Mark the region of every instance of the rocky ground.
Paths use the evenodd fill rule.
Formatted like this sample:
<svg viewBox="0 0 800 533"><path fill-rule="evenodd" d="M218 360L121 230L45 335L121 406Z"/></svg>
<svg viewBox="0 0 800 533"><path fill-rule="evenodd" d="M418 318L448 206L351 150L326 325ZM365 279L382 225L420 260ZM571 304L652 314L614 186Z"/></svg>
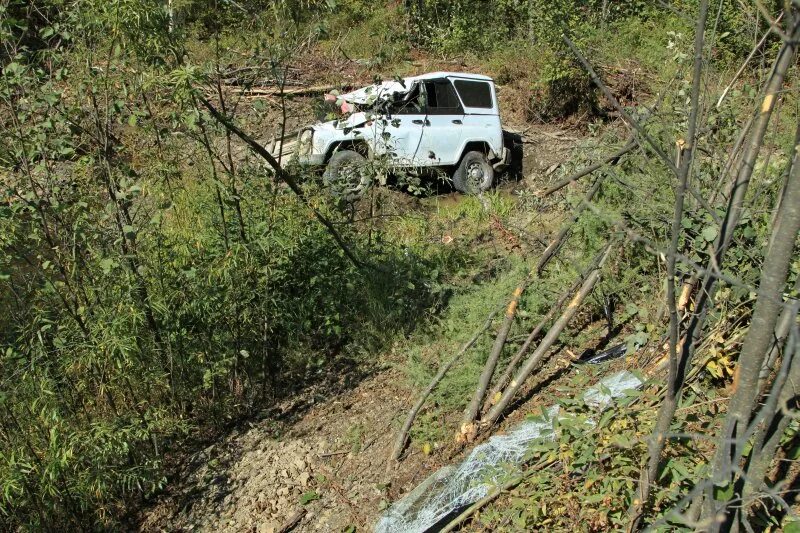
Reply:
<svg viewBox="0 0 800 533"><path fill-rule="evenodd" d="M359 530L368 530L388 501L390 488L386 482L385 466L398 420L405 412L411 400L398 371L386 371L368 379L345 393L317 403L314 390L303 393L304 398L281 406L288 419L298 404L312 404L297 420L286 425L274 422L275 415L234 431L221 441L187 458L165 495L142 516L139 531L256 531L260 533L276 532L296 519L294 531L345 531L352 526ZM406 492L438 466L434 460L420 453L411 453L392 477L392 491Z"/></svg>
<svg viewBox="0 0 800 533"><path fill-rule="evenodd" d="M290 530L301 532L333 532L370 531L385 508L407 493L443 465L456 462L471 450L450 442L428 454L414 447L408 449L396 469L387 472L386 465L397 430L415 397L405 386L406 381L398 370L385 370L368 377L352 388L337 394L326 395L314 387L269 412L269 416L232 431L225 438L185 459L163 494L137 518L139 532L169 531L238 532L276 533ZM554 358L540 371L533 387L521 395L522 400L495 434L514 426L526 415L553 401L557 390L569 381L572 356L564 354ZM572 372L592 372L601 375L631 366L629 362L619 359L606 368L582 367ZM449 419L442 422L455 428L458 421Z"/></svg>

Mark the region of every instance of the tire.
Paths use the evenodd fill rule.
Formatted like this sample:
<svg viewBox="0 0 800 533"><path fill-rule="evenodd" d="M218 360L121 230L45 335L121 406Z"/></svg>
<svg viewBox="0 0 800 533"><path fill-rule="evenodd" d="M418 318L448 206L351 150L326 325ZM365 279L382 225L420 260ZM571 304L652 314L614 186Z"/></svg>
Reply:
<svg viewBox="0 0 800 533"><path fill-rule="evenodd" d="M328 162L323 175L323 182L330 190L333 195L349 200L360 197L369 186L369 180L364 174L365 158L357 152L350 150L341 150L334 153Z"/></svg>
<svg viewBox="0 0 800 533"><path fill-rule="evenodd" d="M494 179L494 170L484 153L476 151L470 151L464 155L453 176L453 184L456 189L465 194L476 194L487 190L492 186Z"/></svg>

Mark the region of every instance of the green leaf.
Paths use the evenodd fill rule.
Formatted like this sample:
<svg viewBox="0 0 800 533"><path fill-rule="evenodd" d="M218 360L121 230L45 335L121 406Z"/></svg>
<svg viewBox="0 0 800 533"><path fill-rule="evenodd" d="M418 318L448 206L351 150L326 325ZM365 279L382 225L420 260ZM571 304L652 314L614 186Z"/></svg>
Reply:
<svg viewBox="0 0 800 533"><path fill-rule="evenodd" d="M597 493L595 494L591 494L586 496L582 499L582 503L586 504L590 504L599 502L603 500L607 495L603 493Z"/></svg>
<svg viewBox="0 0 800 533"><path fill-rule="evenodd" d="M733 483L727 482L721 485L715 485L713 491L714 499L721 502L725 502L731 500L733 497L734 492L734 488Z"/></svg>
<svg viewBox="0 0 800 533"><path fill-rule="evenodd" d="M300 505L306 505L311 502L320 499L320 496L316 492L312 490L305 493L300 496L299 501Z"/></svg>
<svg viewBox="0 0 800 533"><path fill-rule="evenodd" d="M135 127L137 124L138 119L135 114L131 114L128 118L128 125L132 127Z"/></svg>
<svg viewBox="0 0 800 533"><path fill-rule="evenodd" d="M800 521L795 520L795 521L788 522L784 524L783 529L784 533L800 533Z"/></svg>
<svg viewBox="0 0 800 533"><path fill-rule="evenodd" d="M718 229L714 226L708 226L702 230L702 236L707 242L711 242L715 240L718 235Z"/></svg>

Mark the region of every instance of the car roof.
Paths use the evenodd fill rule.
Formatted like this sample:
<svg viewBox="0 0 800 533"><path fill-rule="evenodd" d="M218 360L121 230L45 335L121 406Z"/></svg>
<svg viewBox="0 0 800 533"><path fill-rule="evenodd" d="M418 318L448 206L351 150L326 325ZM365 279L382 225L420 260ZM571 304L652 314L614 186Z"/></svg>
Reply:
<svg viewBox="0 0 800 533"><path fill-rule="evenodd" d="M409 81L420 80L437 79L442 78L453 77L471 79L486 81L492 81L491 77L479 74L457 72L441 71L429 73L404 78Z"/></svg>
<svg viewBox="0 0 800 533"><path fill-rule="evenodd" d="M477 80L484 81L493 81L490 77L483 75L467 73L449 72L440 71L404 78L403 83L393 80L389 80L369 86L361 88L345 94L338 95L338 98L351 103L361 104L365 104L377 96L385 97L393 93L407 93L411 87L409 83L433 79L450 78L456 78Z"/></svg>

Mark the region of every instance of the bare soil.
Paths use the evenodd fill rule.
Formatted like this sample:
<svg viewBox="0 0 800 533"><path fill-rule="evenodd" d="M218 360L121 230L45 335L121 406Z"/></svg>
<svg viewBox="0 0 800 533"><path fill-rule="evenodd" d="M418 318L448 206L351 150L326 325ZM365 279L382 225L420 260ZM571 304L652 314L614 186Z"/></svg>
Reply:
<svg viewBox="0 0 800 533"><path fill-rule="evenodd" d="M154 506L142 514L139 531L237 531L277 532L296 513L302 513L295 531L342 531L353 525L359 530L367 529L376 519L388 496L385 467L398 419L412 400L399 372L392 369L369 378L351 390L310 408L297 420L285 426L274 422L274 417L250 424L244 429L234 431L217 443L187 458L170 489ZM396 489L404 493L439 465L436 459L416 453L410 455L392 475ZM279 407L280 414L290 419L293 406L312 401L316 391L310 390Z"/></svg>

